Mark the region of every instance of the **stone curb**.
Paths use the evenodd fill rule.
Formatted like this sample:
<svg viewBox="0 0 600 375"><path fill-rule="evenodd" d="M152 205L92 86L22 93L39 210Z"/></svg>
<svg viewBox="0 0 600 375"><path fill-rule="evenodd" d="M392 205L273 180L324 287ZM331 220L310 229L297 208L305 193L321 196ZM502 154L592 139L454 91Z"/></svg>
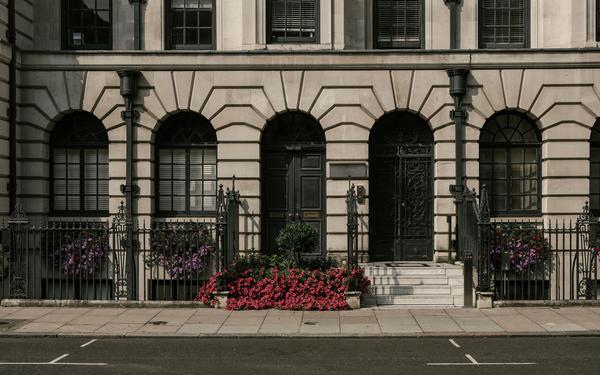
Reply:
<svg viewBox="0 0 600 375"><path fill-rule="evenodd" d="M0 307L73 307L110 308L187 308L210 309L211 307L198 302L180 301L96 301L92 300L88 301L84 300L39 300L17 299L4 299L0 301Z"/></svg>
<svg viewBox="0 0 600 375"><path fill-rule="evenodd" d="M0 338L85 338L136 339L143 338L178 339L184 338L213 339L254 339L259 338L270 339L275 338L298 339L312 339L316 338L329 339L351 338L356 339L389 338L411 338L415 339L424 338L509 338L520 337L541 338L564 337L600 337L600 331L576 331L572 332L513 332L509 333L505 332L488 332L474 333L470 332L426 333L388 334L286 334L195 334L179 334L173 333L169 334L137 333L122 334L92 333L58 333L0 332Z"/></svg>

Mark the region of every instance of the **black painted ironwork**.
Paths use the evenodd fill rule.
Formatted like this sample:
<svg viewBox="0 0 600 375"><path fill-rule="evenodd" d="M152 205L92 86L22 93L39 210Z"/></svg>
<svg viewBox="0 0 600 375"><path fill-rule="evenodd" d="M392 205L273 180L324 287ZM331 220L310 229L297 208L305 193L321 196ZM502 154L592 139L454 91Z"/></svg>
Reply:
<svg viewBox="0 0 600 375"><path fill-rule="evenodd" d="M127 215L127 207L122 202L117 213L111 220L92 218L73 218L57 221L31 222L20 206L10 215L8 223L0 224L0 298L71 300L193 300L200 285L210 278L214 272L223 271L238 253L239 219L238 205L241 199L234 182L230 189L220 191L219 200L220 211L219 216L193 221L159 222L135 224Z"/></svg>
<svg viewBox="0 0 600 375"><path fill-rule="evenodd" d="M463 195L463 201L458 206L465 219L461 224L457 236L459 251L463 259L472 252L475 271L475 287L478 292L492 292L494 300L596 300L600 298L599 258L600 258L600 232L598 219L590 212L589 203L585 204L582 214L575 220L551 220L535 222L520 222L495 219L491 220L487 195L485 185L478 200L474 191L466 191Z"/></svg>
<svg viewBox="0 0 600 375"><path fill-rule="evenodd" d="M370 259L376 261L403 260L431 260L433 255L432 243L433 227L432 161L433 139L431 132L426 123L415 115L408 113L394 113L385 116L377 122L371 133L369 153L370 167L370 184L371 188L370 201Z"/></svg>
<svg viewBox="0 0 600 375"><path fill-rule="evenodd" d="M358 232L359 224L358 201L355 184L354 186L349 178L349 188L346 195L347 215L347 262L348 270L358 266Z"/></svg>

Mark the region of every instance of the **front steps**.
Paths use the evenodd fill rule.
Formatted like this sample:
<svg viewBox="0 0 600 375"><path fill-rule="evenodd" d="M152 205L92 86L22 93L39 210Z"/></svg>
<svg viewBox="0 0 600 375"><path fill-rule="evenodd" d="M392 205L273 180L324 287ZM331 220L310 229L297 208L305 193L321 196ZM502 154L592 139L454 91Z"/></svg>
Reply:
<svg viewBox="0 0 600 375"><path fill-rule="evenodd" d="M364 295L362 301L365 306L392 306L415 307L462 307L464 299L463 280L463 266L428 262L387 262L385 263L369 263L361 265L365 270L365 276L372 282L368 293Z"/></svg>

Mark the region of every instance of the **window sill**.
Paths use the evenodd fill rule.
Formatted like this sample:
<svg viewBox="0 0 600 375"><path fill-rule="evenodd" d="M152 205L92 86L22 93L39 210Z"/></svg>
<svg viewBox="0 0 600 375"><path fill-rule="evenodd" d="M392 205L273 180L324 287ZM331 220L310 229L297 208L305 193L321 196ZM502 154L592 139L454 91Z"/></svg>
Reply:
<svg viewBox="0 0 600 375"><path fill-rule="evenodd" d="M280 42L276 43L266 44L265 47L266 50L279 51L302 51L329 50L333 49L333 45L329 43L329 44L308 43L304 42L296 42L298 43L290 42Z"/></svg>

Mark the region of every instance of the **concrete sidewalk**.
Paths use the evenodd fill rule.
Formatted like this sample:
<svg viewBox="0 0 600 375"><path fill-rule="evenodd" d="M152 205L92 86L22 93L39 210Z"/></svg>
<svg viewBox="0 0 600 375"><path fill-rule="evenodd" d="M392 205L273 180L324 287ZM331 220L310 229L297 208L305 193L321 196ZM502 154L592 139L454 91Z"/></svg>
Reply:
<svg viewBox="0 0 600 375"><path fill-rule="evenodd" d="M367 309L337 312L293 311L228 311L204 308L101 308L45 307L0 307L0 335L52 335L109 336L321 336L333 337L354 336L453 336L476 335L560 335L569 334L600 335L600 307L532 308L498 308L485 310L469 309Z"/></svg>

